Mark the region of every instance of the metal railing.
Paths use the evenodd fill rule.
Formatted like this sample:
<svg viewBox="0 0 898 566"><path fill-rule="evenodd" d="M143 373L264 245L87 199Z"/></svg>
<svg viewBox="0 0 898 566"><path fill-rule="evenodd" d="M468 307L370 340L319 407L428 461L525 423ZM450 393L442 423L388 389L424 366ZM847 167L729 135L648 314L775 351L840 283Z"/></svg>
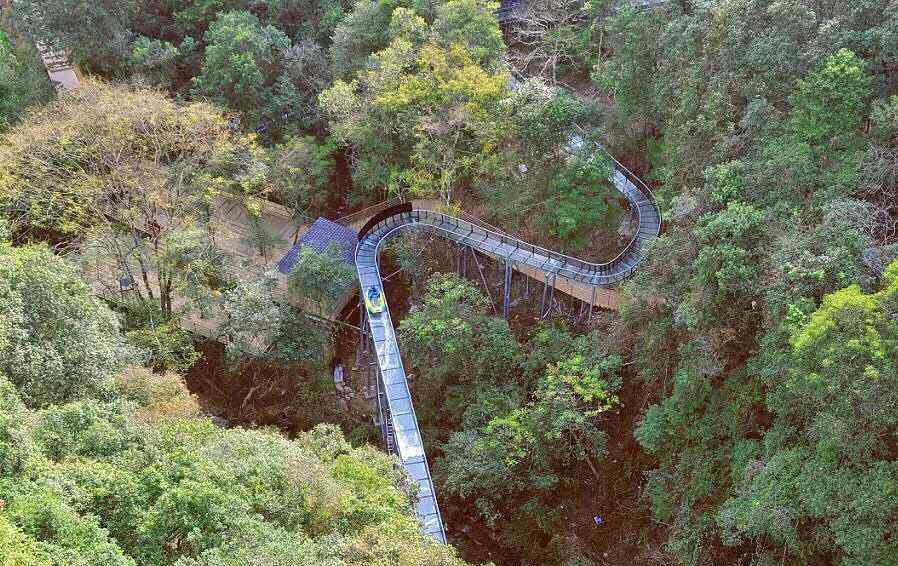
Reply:
<svg viewBox="0 0 898 566"><path fill-rule="evenodd" d="M431 229L442 233L450 239L466 243L487 253L525 263L546 272L595 285L605 285L617 282L631 274L639 262L620 268L631 257L624 252L632 252L635 245L636 236L621 254L609 262L591 263L544 248L450 215L426 210L413 210L388 217L370 226L367 237L360 239L359 246L364 245L369 237L374 237L377 246L403 228Z"/></svg>
<svg viewBox="0 0 898 566"><path fill-rule="evenodd" d="M397 197L374 204L355 212L337 219L333 222L346 226L350 226L355 223L371 218L375 214L385 209L405 202L402 198Z"/></svg>
<svg viewBox="0 0 898 566"><path fill-rule="evenodd" d="M651 205L653 211L657 216L657 222L653 224L652 236L659 236L662 226L662 214L652 190L645 183L618 160L600 144L589 139L584 131L579 125L574 124L574 129L584 142L589 141L604 155L611 160L616 172L620 174L633 185L633 188L641 193ZM634 248L640 243L640 237L643 226L643 212L636 201L619 187L615 187L634 205L637 221L637 232L620 253L607 263L612 264L616 262L620 263L633 252ZM634 266L627 275L632 273Z"/></svg>
<svg viewBox="0 0 898 566"><path fill-rule="evenodd" d="M412 206L411 202L403 202L383 209L378 212L373 216L359 229L358 234L359 241L365 237L372 229L375 226L386 219L412 211Z"/></svg>

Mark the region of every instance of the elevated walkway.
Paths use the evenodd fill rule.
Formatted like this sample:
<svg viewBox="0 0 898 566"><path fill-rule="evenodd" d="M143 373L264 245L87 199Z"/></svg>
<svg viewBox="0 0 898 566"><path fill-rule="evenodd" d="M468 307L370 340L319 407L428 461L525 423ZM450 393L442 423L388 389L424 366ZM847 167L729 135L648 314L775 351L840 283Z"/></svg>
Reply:
<svg viewBox="0 0 898 566"><path fill-rule="evenodd" d="M379 266L379 253L385 243L405 230L423 230L471 247L483 253L505 261L510 266L535 278L549 278L566 280L567 292L585 301L587 292L593 305L599 292L631 275L645 258L646 244L659 235L662 223L660 211L649 188L612 157L615 167L610 182L629 202L638 220L636 234L620 254L608 262L592 263L558 253L526 242L475 222L428 209L415 208L412 202L399 203L377 211L359 230L359 242L355 255L358 277L362 292L373 286L384 289ZM416 510L425 532L441 542L446 542L446 536L391 316L388 304L381 313L367 315L367 325L375 350L386 409L396 454L420 487ZM580 134L571 134L571 145L583 144Z"/></svg>

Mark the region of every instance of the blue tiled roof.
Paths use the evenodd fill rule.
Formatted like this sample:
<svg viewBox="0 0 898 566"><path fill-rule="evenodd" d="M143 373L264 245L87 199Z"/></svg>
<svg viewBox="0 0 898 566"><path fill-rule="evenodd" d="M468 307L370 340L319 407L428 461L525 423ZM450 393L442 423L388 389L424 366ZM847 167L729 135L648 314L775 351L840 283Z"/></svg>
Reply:
<svg viewBox="0 0 898 566"><path fill-rule="evenodd" d="M292 247L278 263L278 269L281 273L288 274L293 270L297 262L301 248L307 246L319 252L324 252L335 246L343 260L350 265L354 265L354 256L358 238L357 232L352 229L323 218L319 217L299 239L296 245Z"/></svg>

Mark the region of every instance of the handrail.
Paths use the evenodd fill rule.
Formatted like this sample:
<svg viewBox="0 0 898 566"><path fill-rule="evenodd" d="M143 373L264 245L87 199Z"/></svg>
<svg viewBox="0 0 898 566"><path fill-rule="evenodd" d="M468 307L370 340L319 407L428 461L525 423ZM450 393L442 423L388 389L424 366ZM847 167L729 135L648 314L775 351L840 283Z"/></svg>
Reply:
<svg viewBox="0 0 898 566"><path fill-rule="evenodd" d="M472 246L482 252L534 267L542 271L585 282L595 287L616 283L632 273L643 258L642 253L633 253L636 247L660 231L660 211L657 219L642 216L641 204L657 207L648 187L631 182L621 169L627 170L619 164L611 180L617 190L635 205L640 222L635 235L624 251L611 261L602 263L590 263L509 236L500 230L482 226L483 222L474 222L431 210L414 210L410 201L381 210L363 226L355 252L358 280L363 289L370 285L383 286L379 263L381 247L401 230L414 228L435 230L449 239ZM387 400L397 437L397 454L410 474L418 473L416 480L424 490L423 496L416 504L416 510L426 532L441 542L446 541L444 528L406 377L387 304L380 315L368 317L368 322L375 344L380 372L379 377L390 390ZM403 408L401 413L392 412L393 403Z"/></svg>
<svg viewBox="0 0 898 566"><path fill-rule="evenodd" d="M635 202L632 196L621 191L634 205L633 210L637 220L637 231L630 240L616 256L605 262L588 262L532 244L510 235L498 228L464 211L459 215L464 219L499 237L503 243L512 242L518 247L524 246L550 258L572 265L580 266L578 270L570 270L560 267L555 273L568 272L570 278L582 279L585 270L593 277L607 276L611 268L622 263L638 244L640 235L639 229L642 225L643 212ZM573 124L574 133L579 136L583 143L589 142L611 160L615 171L619 173L650 201L658 219L654 235L659 235L663 222L663 217L654 194L647 184L626 167L600 144L589 138L585 130L577 124ZM404 201L400 198L394 198L371 206L341 218L336 222L347 225L373 210L378 210L377 216L381 216L385 211L402 205ZM360 232L360 241L378 222L372 222L372 216ZM520 78L518 73L512 68L512 73L516 78ZM633 273L630 267L626 275ZM445 214L445 218L455 218ZM443 214L433 211L429 211L434 214Z"/></svg>
<svg viewBox="0 0 898 566"><path fill-rule="evenodd" d="M630 170L617 159L603 146L591 139L593 145L613 161L615 168L619 171L648 196L655 205L661 219L661 212L656 200L653 192L649 186L639 177ZM587 134L585 130L577 124L572 125L581 136L586 136Z"/></svg>
<svg viewBox="0 0 898 566"><path fill-rule="evenodd" d="M578 124L573 124L574 129L584 142L589 141L613 162L614 169L621 174L650 200L658 217L658 221L657 232L653 235L657 236L660 232L663 223L663 219L661 211L653 192L640 178L633 173L601 145L593 140L588 140L586 133ZM622 250L613 258L608 263L619 261L626 255L630 253L638 240L639 232L637 228L637 233L634 236ZM641 227L642 223L642 212L637 205L635 208L637 219L637 227Z"/></svg>
<svg viewBox="0 0 898 566"><path fill-rule="evenodd" d="M353 213L343 216L333 221L337 223L348 226L362 218L370 218L373 210L379 211L403 202L405 200L399 197L395 197L390 199L371 205Z"/></svg>
<svg viewBox="0 0 898 566"><path fill-rule="evenodd" d="M451 225L457 228L468 230L467 239L474 235L481 237L480 241L497 243L496 251L504 245L527 252L533 257L546 258L542 263L534 267L572 279L595 285L605 285L614 283L630 275L635 268L635 264L619 271L614 271L613 268L621 263L620 256L608 262L598 263L586 262L542 247L511 236L482 227L472 222L442 213L428 210L410 210L416 220L412 223L400 224L397 229L416 225L448 232L442 225ZM395 225L396 215L381 220L370 227L367 233L377 232L382 228ZM427 218L434 218L438 222L427 222ZM362 246L364 238L360 238L358 246ZM633 244L628 247L632 252ZM456 231L451 235L460 235ZM474 230L475 225L480 231Z"/></svg>
<svg viewBox="0 0 898 566"><path fill-rule="evenodd" d="M363 225L355 251L356 267L360 286L383 286L379 263L380 252L383 245L403 229L428 229L436 231L448 238L510 262L529 265L547 274L551 273L589 284L594 288L615 283L632 274L644 257L641 245L660 234L662 219L656 200L650 188L598 144L592 141L602 152L610 157L614 166L614 174L609 179L617 190L632 203L637 221L637 229L633 237L619 254L607 262L593 263L559 253L505 234L502 230L473 217L468 220L431 210L414 209L410 201L382 208ZM445 531L411 396L388 306L386 301L380 315L368 317L368 323L375 346L381 379L389 390L386 400L397 436L397 452L404 466L424 492L415 506L425 532L441 542L446 543ZM589 141L581 127L575 125L567 147L575 146L574 136L580 137L580 146ZM392 404L402 408L400 414L392 411ZM652 211L643 210L647 205Z"/></svg>
<svg viewBox="0 0 898 566"><path fill-rule="evenodd" d="M405 212L412 212L412 206L411 202L404 202L399 204L386 208L377 213L368 220L358 232L358 239L361 240L370 232L372 228L382 221Z"/></svg>

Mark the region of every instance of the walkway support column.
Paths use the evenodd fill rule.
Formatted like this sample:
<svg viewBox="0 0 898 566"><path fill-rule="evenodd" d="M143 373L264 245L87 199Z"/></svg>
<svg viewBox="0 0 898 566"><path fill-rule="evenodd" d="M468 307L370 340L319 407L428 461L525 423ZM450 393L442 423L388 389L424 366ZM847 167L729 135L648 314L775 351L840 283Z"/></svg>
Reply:
<svg viewBox="0 0 898 566"><path fill-rule="evenodd" d="M512 279L512 275L513 263L507 259L505 263L504 284L503 313L504 318L507 320L509 316L510 302L510 291Z"/></svg>
<svg viewBox="0 0 898 566"><path fill-rule="evenodd" d="M475 251L472 247L471 251L471 255L475 261L482 282L486 293L492 307L494 314L498 314L495 302L492 297L487 280L484 274L482 266L478 259L476 249Z"/></svg>
<svg viewBox="0 0 898 566"><path fill-rule="evenodd" d="M457 272L462 278L466 278L467 256L467 251L468 247L464 245L458 246L459 252L457 258Z"/></svg>
<svg viewBox="0 0 898 566"><path fill-rule="evenodd" d="M543 293L540 308L540 319L544 319L551 313L554 299L554 291L556 275L554 272L547 272L545 278Z"/></svg>
<svg viewBox="0 0 898 566"><path fill-rule="evenodd" d="M597 286L593 286L592 290L591 299L589 303L589 311L587 319L591 318L594 308L596 302L597 290Z"/></svg>

